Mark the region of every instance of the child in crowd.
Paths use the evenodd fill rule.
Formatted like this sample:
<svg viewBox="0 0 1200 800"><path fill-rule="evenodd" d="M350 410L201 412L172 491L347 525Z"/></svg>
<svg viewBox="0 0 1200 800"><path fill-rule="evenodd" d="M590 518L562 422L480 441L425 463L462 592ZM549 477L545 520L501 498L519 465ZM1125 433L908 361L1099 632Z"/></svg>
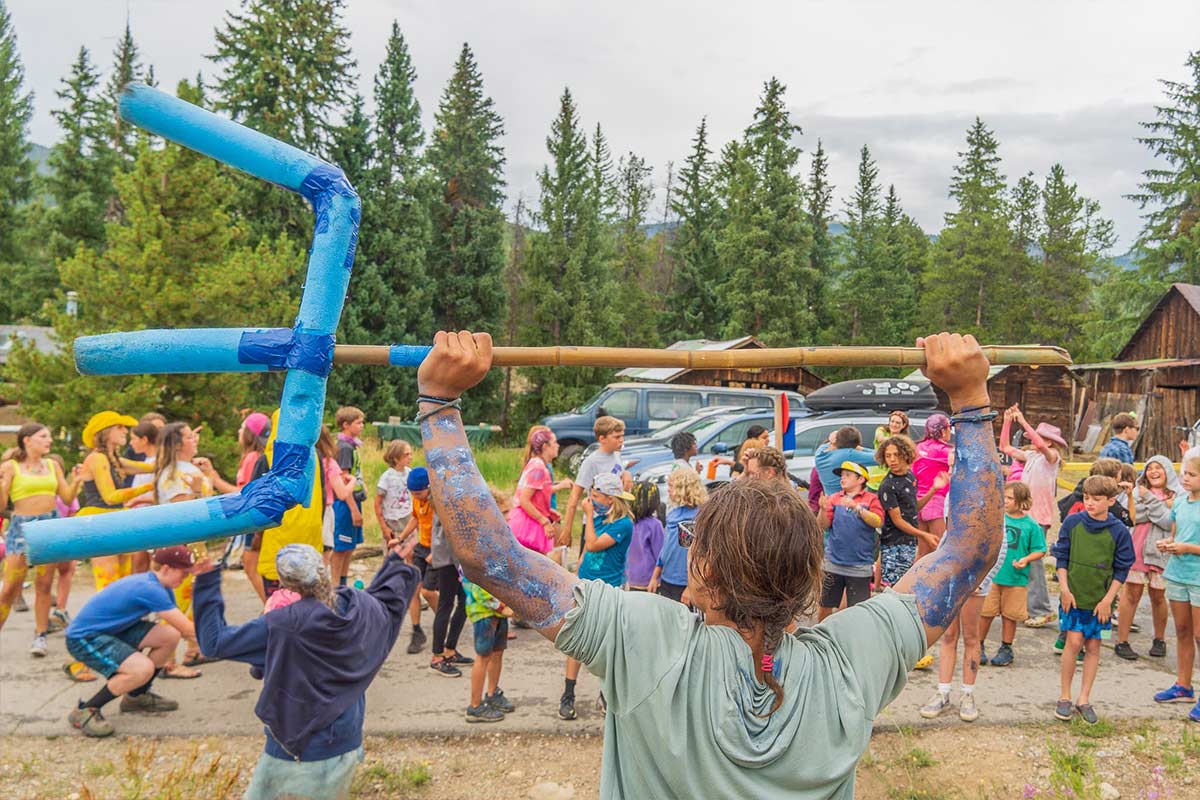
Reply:
<svg viewBox="0 0 1200 800"><path fill-rule="evenodd" d="M1174 536L1157 541L1158 550L1171 555L1164 572L1167 585L1166 594L1174 621L1177 640L1177 677L1175 685L1153 696L1156 702L1191 702L1195 700L1192 679L1196 654L1196 638L1200 633L1200 456L1184 459L1181 480L1182 491L1173 499L1172 513L1175 524ZM1200 723L1200 702L1188 714L1190 720Z"/></svg>
<svg viewBox="0 0 1200 800"><path fill-rule="evenodd" d="M824 492L828 495L840 485L837 470L848 461L867 467L876 465L874 452L866 450L861 446L861 434L855 426L845 426L832 433L829 443L824 443L819 447L815 456L814 465L818 472Z"/></svg>
<svg viewBox="0 0 1200 800"><path fill-rule="evenodd" d="M875 453L876 461L888 467L888 473L880 483L878 495L884 514L880 540L881 547L882 581L887 585L894 585L911 567L916 557L918 541L926 540L932 550L936 548L937 540L929 533L918 528L918 514L943 486L948 484L948 475L939 476L925 495L918 498L916 477L910 468L916 457L915 447L907 435L899 434L883 439Z"/></svg>
<svg viewBox="0 0 1200 800"><path fill-rule="evenodd" d="M1131 464L1135 461L1132 445L1138 437L1140 427L1136 417L1132 414L1126 413L1121 413L1114 416L1111 421L1112 439L1102 447L1098 456L1105 458L1112 458L1124 464Z"/></svg>
<svg viewBox="0 0 1200 800"><path fill-rule="evenodd" d="M183 545L157 549L152 556L154 570L117 579L93 596L78 613L65 632L67 648L70 654L107 680L98 693L69 713L68 722L89 737L106 737L114 732L113 724L104 718L102 709L111 700L121 696L120 710L124 713L158 713L176 710L179 704L150 691L156 673L172 656L181 637L195 637L194 624L178 609L173 591L193 572L194 560L190 549ZM157 613L165 625L144 620L149 613Z"/></svg>
<svg viewBox="0 0 1200 800"><path fill-rule="evenodd" d="M668 475L668 496L672 505L667 514L667 523L662 547L647 590L678 602L688 603L685 597L687 589L687 550L680 544L680 525L691 525L708 495L697 474L689 467L678 467Z"/></svg>
<svg viewBox="0 0 1200 800"><path fill-rule="evenodd" d="M1099 667L1102 632L1110 629L1113 603L1134 562L1133 544L1128 528L1111 513L1118 491L1116 480L1103 476L1091 476L1083 482L1085 512L1070 515L1063 523L1058 540L1053 548L1060 588L1060 630L1067 634L1061 662L1061 695L1054 712L1056 718L1067 722L1077 713L1090 725L1099 721L1089 698ZM1073 704L1071 696L1077 654L1082 647L1084 653L1081 691Z"/></svg>
<svg viewBox="0 0 1200 800"><path fill-rule="evenodd" d="M327 568L331 568L336 520L334 504L339 501L345 503L350 501L357 481L353 474L342 469L337 460L338 452L338 443L326 425L321 425L316 447L316 451L320 461L321 470L319 474L324 495L324 506L322 518L322 558Z"/></svg>
<svg viewBox="0 0 1200 800"><path fill-rule="evenodd" d="M580 563L578 573L580 580L598 580L615 587L622 587L625 581L625 562L633 530L633 514L630 504L634 496L624 490L619 474L601 473L595 477L589 497L583 503L583 543L586 553ZM564 693L560 700L559 717L565 720L576 719L575 700L575 685L581 665L580 661L567 657Z"/></svg>
<svg viewBox="0 0 1200 800"><path fill-rule="evenodd" d="M649 584L663 545L664 533L663 525L656 515L660 504L660 497L657 485L648 481L634 482L632 508L634 523L626 561L626 583L629 589L635 591L648 591Z"/></svg>
<svg viewBox="0 0 1200 800"><path fill-rule="evenodd" d="M585 492L591 490L595 479L600 475L609 474L619 477L624 470L620 455L620 451L623 446L625 434L625 425L623 421L611 416L599 416L592 427L597 440L597 449L584 459L575 478L563 517L562 528L564 539L572 535L572 528L576 508ZM585 549L583 540L581 536L581 552Z"/></svg>
<svg viewBox="0 0 1200 800"><path fill-rule="evenodd" d="M413 455L413 448L408 442L401 440L394 440L388 443L383 455L387 468L378 479L376 496L374 502L376 516L384 530L385 538L401 538L401 534L407 527L413 511L412 499L407 486L407 480Z"/></svg>
<svg viewBox="0 0 1200 800"><path fill-rule="evenodd" d="M460 571L460 579L466 598L466 613L473 626L474 635L475 661L471 669L470 703L466 711L466 720L470 723L502 721L506 714L514 711L515 707L505 696L499 685L504 653L507 647L509 622L513 611L483 589L462 576ZM489 692L484 695L485 677Z"/></svg>
<svg viewBox="0 0 1200 800"><path fill-rule="evenodd" d="M1032 498L1028 486L1022 481L1007 482L1004 491L1005 515L1005 553L1002 565L995 575L991 588L982 606L978 641L985 642L993 620L998 616L1002 616L1002 644L989 662L981 656L981 663L989 663L993 666L1010 666L1014 659L1012 647L1018 622L1023 622L1028 616L1026 598L1030 569L1043 570L1040 562L1045 556L1046 546L1044 530L1026 514L1032 505Z"/></svg>
<svg viewBox="0 0 1200 800"><path fill-rule="evenodd" d="M463 655L457 651L457 644L466 620L466 597L459 576L459 567L435 510L433 517L430 552L425 577L426 585L432 585L438 595L432 634L432 654L430 670L442 677L456 678L461 676L460 665L474 664L474 659Z"/></svg>
<svg viewBox="0 0 1200 800"><path fill-rule="evenodd" d="M434 512L430 496L428 470L423 466L410 469L406 481L412 504L412 514L398 538L405 540L415 531L419 537L411 556L411 563L418 568L421 575L421 595L429 607L438 609L438 598L433 577L428 571L432 540ZM421 603L414 600L410 605L410 616L412 627L410 642L406 649L407 654L420 653L428 639L421 626Z"/></svg>
<svg viewBox="0 0 1200 800"><path fill-rule="evenodd" d="M679 467L693 468L693 461L698 455L698 443L694 434L685 431L676 434L669 440L673 456L672 469ZM699 462L695 462L695 468L699 471Z"/></svg>
<svg viewBox="0 0 1200 800"><path fill-rule="evenodd" d="M1156 455L1147 462L1138 481L1135 511L1138 519L1132 530L1135 560L1120 594L1118 622L1118 641L1113 652L1123 659L1136 660L1139 656L1128 643L1135 613L1145 589L1149 587L1154 637L1148 654L1153 657L1166 656L1165 631L1169 610L1165 595L1166 585L1163 575L1169 556L1158 548L1157 541L1170 538L1174 529L1172 502L1182 489L1173 465L1165 456Z"/></svg>
<svg viewBox="0 0 1200 800"><path fill-rule="evenodd" d="M940 476L951 472L954 462L954 450L951 443L952 431L949 418L941 413L932 415L926 420L924 438L916 445L916 457L913 463L913 470L917 483L917 493L922 496L932 490L934 496L921 509L918 515L919 528L931 536L917 541L917 559L935 550L946 530L945 511L949 482L938 488L934 485Z"/></svg>
<svg viewBox="0 0 1200 800"><path fill-rule="evenodd" d="M1064 461L1067 444L1058 427L1042 422L1035 428L1027 421L1018 406L1014 405L1005 411L1000 437L1000 448L1003 453L1024 464L1021 479L1029 488L1032 500L1029 516L1047 533L1055 515L1057 488L1057 477ZM1055 620L1044 569L1036 569L1031 572L1027 592L1027 612L1029 616L1024 623L1027 627L1041 627ZM1010 433L1013 422L1018 423L1031 443L1026 449L1018 449L1011 445Z"/></svg>
<svg viewBox="0 0 1200 800"><path fill-rule="evenodd" d="M264 474L268 468L265 453L266 444L271 435L271 418L266 414L257 411L249 414L244 418L238 434L239 443L242 453L235 479L235 487L239 490L245 486L255 477ZM254 549L255 533L245 535L243 544L242 561L244 573L261 601L265 603L266 597L262 579L258 569L258 551Z"/></svg>
<svg viewBox="0 0 1200 800"><path fill-rule="evenodd" d="M824 562L825 575L819 603L818 621L823 620L838 609L844 592L848 608L870 598L870 581L874 567L877 530L882 524L883 511L878 497L866 489L868 474L866 467L852 461L847 461L834 471L840 482L841 490L831 496L822 497L821 505L822 513L817 516L821 530L828 530Z"/></svg>
<svg viewBox="0 0 1200 800"><path fill-rule="evenodd" d="M349 500L335 499L333 504L334 512L334 532L333 555L331 562L332 576L337 585L346 585L348 570L355 549L363 540L362 528L363 524L362 509L366 496L362 475L361 458L358 448L362 445L359 437L365 425L365 415L360 409L350 406L338 408L335 414L335 423L339 432L337 436L337 463L342 470L356 478L352 496Z"/></svg>
<svg viewBox="0 0 1200 800"><path fill-rule="evenodd" d="M54 602L51 608L51 631L63 629L70 623L71 619L67 606L73 578L76 571L77 562L72 560L60 562L56 565L57 577ZM56 496L55 507L59 518L68 518L74 516L80 506L78 498L72 500L68 505L60 497ZM61 473L65 476L69 474L61 454L51 453L45 457L57 464Z"/></svg>

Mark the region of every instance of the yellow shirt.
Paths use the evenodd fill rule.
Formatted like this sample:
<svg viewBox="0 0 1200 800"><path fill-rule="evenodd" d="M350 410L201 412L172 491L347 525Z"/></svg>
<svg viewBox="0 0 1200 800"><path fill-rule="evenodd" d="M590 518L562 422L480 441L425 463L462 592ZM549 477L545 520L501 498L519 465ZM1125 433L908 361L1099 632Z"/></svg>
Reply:
<svg viewBox="0 0 1200 800"><path fill-rule="evenodd" d="M319 478L314 474L313 487L308 507L299 504L286 511L279 526L264 531L258 561L258 572L263 578L278 581L275 559L278 550L288 544L307 544L315 548L319 554L322 550L322 520L324 508L324 499ZM273 456L274 432L278 430L279 410L275 411L272 422L272 435L265 449L268 464L272 463ZM312 458L318 458L314 450Z"/></svg>

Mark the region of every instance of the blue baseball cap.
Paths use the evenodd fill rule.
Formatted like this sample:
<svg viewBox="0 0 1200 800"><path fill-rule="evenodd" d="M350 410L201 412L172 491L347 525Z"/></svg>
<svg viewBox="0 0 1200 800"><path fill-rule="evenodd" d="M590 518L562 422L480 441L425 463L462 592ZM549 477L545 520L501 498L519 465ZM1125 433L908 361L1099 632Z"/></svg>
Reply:
<svg viewBox="0 0 1200 800"><path fill-rule="evenodd" d="M429 478L427 469L424 467L415 467L409 473L407 479L407 488L411 491L422 491L429 488Z"/></svg>

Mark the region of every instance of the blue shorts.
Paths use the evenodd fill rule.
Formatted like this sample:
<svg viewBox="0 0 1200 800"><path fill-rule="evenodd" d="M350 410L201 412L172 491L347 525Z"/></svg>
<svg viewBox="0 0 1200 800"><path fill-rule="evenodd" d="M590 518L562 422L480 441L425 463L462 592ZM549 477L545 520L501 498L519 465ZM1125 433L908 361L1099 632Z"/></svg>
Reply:
<svg viewBox="0 0 1200 800"><path fill-rule="evenodd" d="M1169 601L1189 603L1193 607L1200 607L1200 586L1193 584L1182 583L1167 579L1166 597Z"/></svg>
<svg viewBox="0 0 1200 800"><path fill-rule="evenodd" d="M491 616L473 623L474 633L474 648L478 656L486 657L495 652L501 652L507 649L508 633L508 618L497 616Z"/></svg>
<svg viewBox="0 0 1200 800"><path fill-rule="evenodd" d="M59 515L53 510L44 514L38 515L23 515L13 514L5 538L6 556L24 555L27 550L27 543L22 525L33 521L55 519Z"/></svg>
<svg viewBox="0 0 1200 800"><path fill-rule="evenodd" d="M338 552L351 551L363 542L363 530L361 525L355 526L352 521L352 516L348 504L341 500L335 500L333 504L334 518L334 538L333 551Z"/></svg>
<svg viewBox="0 0 1200 800"><path fill-rule="evenodd" d="M67 649L71 656L82 662L94 671L108 678L117 672L121 664L132 654L139 651L139 644L157 623L141 620L118 632L91 634L76 638L71 636L66 639Z"/></svg>
<svg viewBox="0 0 1200 800"><path fill-rule="evenodd" d="M1085 610L1077 607L1068 612L1064 612L1060 604L1059 615L1059 628L1062 633L1075 632L1080 632L1085 639L1101 640L1103 631L1110 631L1112 627L1111 621L1101 623L1092 610Z"/></svg>

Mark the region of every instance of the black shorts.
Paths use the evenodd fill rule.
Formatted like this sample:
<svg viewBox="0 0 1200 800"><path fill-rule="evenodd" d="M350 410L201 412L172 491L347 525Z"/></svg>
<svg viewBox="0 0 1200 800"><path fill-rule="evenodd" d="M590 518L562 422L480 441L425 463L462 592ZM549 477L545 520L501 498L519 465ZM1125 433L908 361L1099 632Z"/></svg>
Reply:
<svg viewBox="0 0 1200 800"><path fill-rule="evenodd" d="M132 654L140 651L140 643L150 631L154 629L156 623L142 620L136 622L124 629L113 633L98 633L76 638L67 638L66 645L70 655L107 679L117 673L121 664Z"/></svg>
<svg viewBox="0 0 1200 800"><path fill-rule="evenodd" d="M847 608L869 599L871 576L855 577L842 575L826 571L824 578L819 606L826 608L836 608L840 607L843 591L846 596Z"/></svg>
<svg viewBox="0 0 1200 800"><path fill-rule="evenodd" d="M676 602L682 602L682 595L687 585L681 585L673 584L665 581L660 581L658 590L658 594Z"/></svg>

